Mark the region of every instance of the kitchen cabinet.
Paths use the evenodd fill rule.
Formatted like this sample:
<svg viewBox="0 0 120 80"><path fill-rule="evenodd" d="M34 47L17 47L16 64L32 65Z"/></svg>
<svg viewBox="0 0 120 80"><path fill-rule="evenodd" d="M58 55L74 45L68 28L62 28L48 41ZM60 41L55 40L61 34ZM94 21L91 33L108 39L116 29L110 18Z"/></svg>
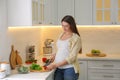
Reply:
<svg viewBox="0 0 120 80"><path fill-rule="evenodd" d="M115 25L120 24L120 0L93 0L93 24L106 25Z"/></svg>
<svg viewBox="0 0 120 80"><path fill-rule="evenodd" d="M57 6L56 2L57 4L57 0L32 0L32 17L33 25L46 24L50 25L53 24L57 24L57 18L56 20L57 16L57 11L56 13L57 9L56 4Z"/></svg>
<svg viewBox="0 0 120 80"><path fill-rule="evenodd" d="M8 26L27 26L32 25L32 15L31 11L32 5L31 7L32 3L31 0L7 0L8 14Z"/></svg>
<svg viewBox="0 0 120 80"><path fill-rule="evenodd" d="M57 12L57 7L54 6L58 5L55 3L57 3L56 0L8 0L8 26L29 26L41 24L53 24L57 23L57 18L56 20L57 15L56 10Z"/></svg>
<svg viewBox="0 0 120 80"><path fill-rule="evenodd" d="M81 61L79 62L80 66L80 70L79 79L77 80L87 80L87 76L86 78L87 74L87 61Z"/></svg>
<svg viewBox="0 0 120 80"><path fill-rule="evenodd" d="M57 24L57 0L43 0L44 2L44 10L43 8L44 12L43 17L44 17L43 22L43 24L49 24L50 25Z"/></svg>
<svg viewBox="0 0 120 80"><path fill-rule="evenodd" d="M88 61L88 80L120 80L120 62L118 61Z"/></svg>
<svg viewBox="0 0 120 80"><path fill-rule="evenodd" d="M58 0L58 24L61 24L61 20L64 16L68 15L72 15L74 18L74 0Z"/></svg>
<svg viewBox="0 0 120 80"><path fill-rule="evenodd" d="M77 24L80 25L92 25L92 0L75 0L75 14L74 12L75 16L75 19Z"/></svg>
<svg viewBox="0 0 120 80"><path fill-rule="evenodd" d="M72 15L75 19L77 24L80 25L91 25L92 23L92 0L58 0L58 23L59 25L61 23L61 19L66 15Z"/></svg>
<svg viewBox="0 0 120 80"><path fill-rule="evenodd" d="M82 77L78 79L81 80L120 80L120 54L105 54L108 56L104 57L96 57L98 56L94 57L89 57L85 55L87 54L80 54L78 57L79 61L83 63L80 64L80 77ZM84 63L85 66L81 65Z"/></svg>

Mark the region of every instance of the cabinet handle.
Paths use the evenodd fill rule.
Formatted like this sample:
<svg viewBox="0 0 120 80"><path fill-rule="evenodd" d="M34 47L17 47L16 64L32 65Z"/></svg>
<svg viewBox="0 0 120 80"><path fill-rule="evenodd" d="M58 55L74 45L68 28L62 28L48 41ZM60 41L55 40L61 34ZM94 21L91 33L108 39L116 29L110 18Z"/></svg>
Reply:
<svg viewBox="0 0 120 80"><path fill-rule="evenodd" d="M83 62L80 62L80 64L83 64Z"/></svg>
<svg viewBox="0 0 120 80"><path fill-rule="evenodd" d="M42 24L40 21L39 24Z"/></svg>
<svg viewBox="0 0 120 80"><path fill-rule="evenodd" d="M117 22L114 23L117 24Z"/></svg>
<svg viewBox="0 0 120 80"><path fill-rule="evenodd" d="M114 76L112 75L103 75L103 77L110 78L114 78Z"/></svg>
<svg viewBox="0 0 120 80"><path fill-rule="evenodd" d="M103 65L103 67L114 67L114 65Z"/></svg>
<svg viewBox="0 0 120 80"><path fill-rule="evenodd" d="M52 24L52 22L48 23L51 24Z"/></svg>

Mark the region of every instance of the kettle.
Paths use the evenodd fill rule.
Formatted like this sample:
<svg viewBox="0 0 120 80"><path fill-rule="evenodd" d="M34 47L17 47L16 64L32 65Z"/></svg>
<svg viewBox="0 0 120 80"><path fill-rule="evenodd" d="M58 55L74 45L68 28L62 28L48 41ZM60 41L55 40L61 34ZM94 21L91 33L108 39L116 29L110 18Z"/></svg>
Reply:
<svg viewBox="0 0 120 80"><path fill-rule="evenodd" d="M3 70L5 70L6 75L10 75L11 73L11 68L9 63L7 62L1 62L0 68Z"/></svg>

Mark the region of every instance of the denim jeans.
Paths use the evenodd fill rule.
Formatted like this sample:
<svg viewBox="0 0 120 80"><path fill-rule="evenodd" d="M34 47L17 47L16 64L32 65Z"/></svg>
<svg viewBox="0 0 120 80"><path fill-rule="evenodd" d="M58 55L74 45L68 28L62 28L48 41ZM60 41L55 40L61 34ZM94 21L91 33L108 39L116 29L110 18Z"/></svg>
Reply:
<svg viewBox="0 0 120 80"><path fill-rule="evenodd" d="M54 80L78 80L79 74L77 72L76 74L73 67L71 68L61 69L57 68L54 74Z"/></svg>

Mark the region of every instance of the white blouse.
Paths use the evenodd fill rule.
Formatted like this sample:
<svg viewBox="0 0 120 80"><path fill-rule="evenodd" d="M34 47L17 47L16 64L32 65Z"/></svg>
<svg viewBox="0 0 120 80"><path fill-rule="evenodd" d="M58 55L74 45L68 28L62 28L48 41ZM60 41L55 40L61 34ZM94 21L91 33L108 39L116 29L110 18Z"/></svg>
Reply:
<svg viewBox="0 0 120 80"><path fill-rule="evenodd" d="M69 54L69 39L63 40L58 39L57 43L57 47L58 51L57 51L55 59L55 63L61 62L62 61L66 59L67 56L68 58ZM73 67L73 65L69 64L67 64L65 65L57 68L63 69Z"/></svg>

